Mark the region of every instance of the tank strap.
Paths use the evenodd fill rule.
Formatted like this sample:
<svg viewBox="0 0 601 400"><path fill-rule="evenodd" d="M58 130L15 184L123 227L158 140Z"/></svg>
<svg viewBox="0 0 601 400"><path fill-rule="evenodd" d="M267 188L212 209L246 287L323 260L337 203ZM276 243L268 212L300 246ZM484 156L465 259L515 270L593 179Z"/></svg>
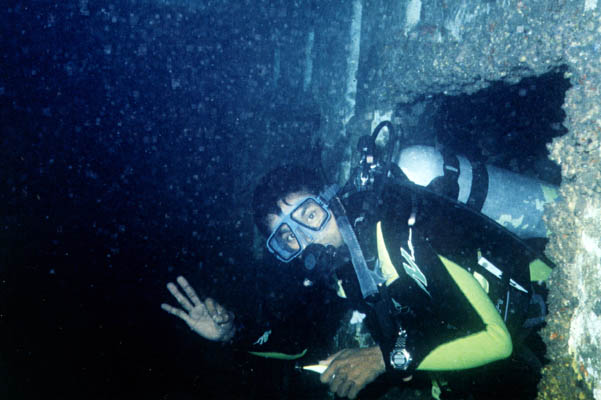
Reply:
<svg viewBox="0 0 601 400"><path fill-rule="evenodd" d="M453 182L457 182L460 171L459 161L456 155L452 154L448 152L443 152L444 168L444 174L445 178L450 178Z"/></svg>
<svg viewBox="0 0 601 400"><path fill-rule="evenodd" d="M459 160L458 160L457 156L447 151L443 152L444 167L443 168L444 178L448 183L447 188L452 192L447 194L453 199L457 199L459 194L459 187L458 180L460 172Z"/></svg>
<svg viewBox="0 0 601 400"><path fill-rule="evenodd" d="M481 211L488 194L489 179L487 170L484 164L477 162L472 162L472 182L470 195L466 203L467 206L477 211Z"/></svg>
<svg viewBox="0 0 601 400"><path fill-rule="evenodd" d="M459 194L459 188L458 179L460 172L459 160L456 155L454 155L446 151L442 151L443 161L443 175L435 178L426 187L436 193L449 197L453 199L457 199Z"/></svg>

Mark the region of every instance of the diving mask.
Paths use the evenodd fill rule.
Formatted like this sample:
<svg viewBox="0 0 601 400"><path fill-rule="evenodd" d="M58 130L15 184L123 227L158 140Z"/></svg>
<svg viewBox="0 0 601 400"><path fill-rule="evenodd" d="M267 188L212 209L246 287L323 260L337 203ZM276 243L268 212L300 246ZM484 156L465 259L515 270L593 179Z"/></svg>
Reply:
<svg viewBox="0 0 601 400"><path fill-rule="evenodd" d="M267 248L272 253L282 262L289 262L301 254L308 246L316 241L322 234L326 225L331 217L331 213L326 203L320 197L308 196L301 199L294 207L291 212L283 216L275 229L267 240Z"/></svg>

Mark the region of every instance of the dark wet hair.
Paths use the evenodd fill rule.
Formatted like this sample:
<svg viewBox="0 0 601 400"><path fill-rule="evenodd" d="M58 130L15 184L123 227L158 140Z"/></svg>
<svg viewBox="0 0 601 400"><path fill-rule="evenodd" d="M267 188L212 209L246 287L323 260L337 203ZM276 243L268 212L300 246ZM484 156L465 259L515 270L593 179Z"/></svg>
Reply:
<svg viewBox="0 0 601 400"><path fill-rule="evenodd" d="M262 234L266 236L270 234L269 227L266 220L267 215L272 214L278 214L280 211L277 202L292 193L303 191L317 195L322 190L324 185L319 173L315 170L301 166L292 164L286 164L272 170L264 176L254 190L253 201L252 205L255 223Z"/></svg>

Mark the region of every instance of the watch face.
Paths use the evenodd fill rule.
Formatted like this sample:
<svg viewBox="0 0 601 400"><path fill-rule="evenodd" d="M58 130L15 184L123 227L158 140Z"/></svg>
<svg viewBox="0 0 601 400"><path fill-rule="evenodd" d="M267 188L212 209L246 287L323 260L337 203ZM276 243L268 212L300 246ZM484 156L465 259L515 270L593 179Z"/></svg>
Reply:
<svg viewBox="0 0 601 400"><path fill-rule="evenodd" d="M391 354L391 363L393 367L392 368L406 370L409 363L409 355L405 349L401 349L403 350L394 350Z"/></svg>
<svg viewBox="0 0 601 400"><path fill-rule="evenodd" d="M401 351L395 351L393 354L393 363L398 366L402 366L405 363L406 359L404 355Z"/></svg>

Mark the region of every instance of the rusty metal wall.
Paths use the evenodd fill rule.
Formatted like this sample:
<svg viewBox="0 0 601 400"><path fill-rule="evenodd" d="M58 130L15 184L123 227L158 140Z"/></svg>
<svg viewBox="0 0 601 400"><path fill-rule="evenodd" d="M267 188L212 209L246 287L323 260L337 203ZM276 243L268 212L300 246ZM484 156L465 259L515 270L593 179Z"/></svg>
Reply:
<svg viewBox="0 0 601 400"><path fill-rule="evenodd" d="M364 0L362 4L361 48L357 76L356 101L354 115L343 134L321 131L333 143L346 147L347 164L357 137L367 132L379 115L391 115L397 125L419 120L424 114L414 115L417 108L433 96L471 94L488 87L494 82L514 84L527 77L535 77L554 70L562 70L572 86L567 92L563 106L566 116L563 124L568 132L548 144L551 159L561 167L562 182L559 190L563 200L546 210L546 220L551 232L546 254L557 263L550 285L548 322L541 334L548 347L547 352L551 362L544 368L539 390L539 399L601 398L601 291L598 283L601 279L601 6L597 0L564 1L526 0L482 1L450 0L407 0L396 2L381 0ZM338 171L339 177L345 177L348 164ZM336 118L326 113L325 118Z"/></svg>

